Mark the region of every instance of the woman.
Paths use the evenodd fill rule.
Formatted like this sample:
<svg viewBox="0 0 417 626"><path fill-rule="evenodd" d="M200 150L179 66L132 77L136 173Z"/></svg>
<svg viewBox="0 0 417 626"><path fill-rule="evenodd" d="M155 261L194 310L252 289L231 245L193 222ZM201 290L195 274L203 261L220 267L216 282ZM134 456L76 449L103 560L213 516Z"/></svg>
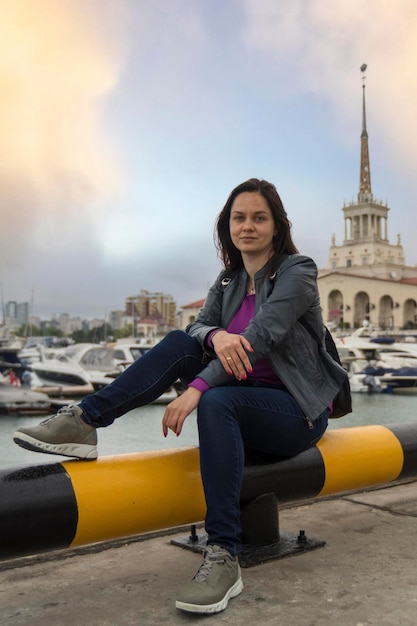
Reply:
<svg viewBox="0 0 417 626"><path fill-rule="evenodd" d="M299 254L291 238L290 223L275 187L266 181L251 179L233 189L217 221L217 246L225 268L209 291L203 309L186 331L173 331L104 389L83 399L79 405L66 407L53 417L32 428L21 428L14 435L15 442L28 449L88 459L97 458L97 428L110 425L116 418L134 408L151 402L179 378L187 384L186 391L166 407L162 422L163 435L167 435L168 429L179 435L187 416L197 408L201 472L207 507L205 524L208 540L203 563L194 578L181 590L176 603L177 608L196 613L215 613L225 609L229 599L239 594L243 588L238 558L241 549L239 500L244 463L244 447L289 458L316 443L326 430L331 404L346 375L302 325L301 318L320 336L324 336L317 284L317 270L313 260Z"/></svg>

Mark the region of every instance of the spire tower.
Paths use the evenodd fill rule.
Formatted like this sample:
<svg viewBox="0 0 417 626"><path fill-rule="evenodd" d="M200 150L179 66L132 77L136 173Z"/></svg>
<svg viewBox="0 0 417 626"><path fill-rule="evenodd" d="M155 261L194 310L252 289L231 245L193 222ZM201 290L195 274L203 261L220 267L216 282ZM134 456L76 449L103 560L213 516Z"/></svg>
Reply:
<svg viewBox="0 0 417 626"><path fill-rule="evenodd" d="M367 68L367 64L363 64L360 69L362 73L362 77L363 83L362 88L363 92L362 103L362 123L361 144L360 167L360 177L358 198L358 202L360 203L373 202L371 184L370 166L369 151L368 136L366 124L366 111L365 88L365 72Z"/></svg>
<svg viewBox="0 0 417 626"><path fill-rule="evenodd" d="M388 204L376 199L373 194L371 186L370 165L366 116L365 85L365 72L368 67L364 63L360 68L362 75L362 129L360 137L360 171L359 192L356 200L343 205L344 223L344 238L341 246L337 245L333 236L329 257L329 266L333 271L339 267L351 268L350 272L362 273L375 272L376 267L396 266L404 264L404 255L399 236L396 245L391 245L388 238L388 217L389 209Z"/></svg>
<svg viewBox="0 0 417 626"><path fill-rule="evenodd" d="M352 328L361 326L365 320L382 328L417 327L417 306L416 302L417 268L406 265L404 253L399 233L395 244L390 244L388 236L388 203L378 199L372 194L366 113L365 88L365 72L368 66L363 63L360 67L362 82L362 97L358 104L358 127L362 123L360 138L360 170L359 191L355 200L343 204L344 236L341 246L336 243L336 236L332 235L327 268L319 271L319 289L324 317L336 327Z"/></svg>

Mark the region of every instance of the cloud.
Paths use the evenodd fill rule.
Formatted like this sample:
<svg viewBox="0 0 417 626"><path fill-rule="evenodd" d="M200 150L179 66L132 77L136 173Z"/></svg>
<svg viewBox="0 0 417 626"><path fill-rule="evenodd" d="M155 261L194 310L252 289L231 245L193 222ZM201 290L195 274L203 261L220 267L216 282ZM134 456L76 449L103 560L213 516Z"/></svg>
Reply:
<svg viewBox="0 0 417 626"><path fill-rule="evenodd" d="M323 99L333 105L333 123L346 141L357 138L352 132L352 124L356 124L358 101L350 95L357 92L360 75L359 69L363 62L368 64L367 90L367 102L372 115L373 140L380 135L386 161L395 169L408 171L411 178L417 167L417 153L414 147L417 141L414 105L417 99L417 76L415 70L417 55L417 4L412 0L368 0L364 2L360 0L312 0L308 2L301 0L244 0L246 15L246 26L244 37L247 46L262 55L276 81L283 98L293 98L307 94Z"/></svg>
<svg viewBox="0 0 417 626"><path fill-rule="evenodd" d="M247 0L219 3L178 0L18 0L0 3L0 138L3 150L0 166L0 275L6 300L28 300L34 286L36 315L56 311L92 315L123 307L125 297L142 289L171 293L182 304L201 298L219 268L211 240L215 217L233 186L251 175L265 176L277 183L292 217L297 244L313 256L323 256L332 231L342 225L338 212L346 194L354 193L359 157L361 64L365 62L370 68L366 79L372 177L375 193L386 193L377 176L397 184L412 216L414 196L403 183L406 178L414 185L416 128L412 106L417 94L415 74L417 11L413 0L384 1L300 0ZM306 216L315 214L315 229L306 228ZM405 213L393 212L389 222L399 218L406 222Z"/></svg>
<svg viewBox="0 0 417 626"><path fill-rule="evenodd" d="M104 210L109 197L118 190L122 182L120 167L112 151L111 138L104 135L100 122L104 100L117 84L123 52L117 42L123 22L122 5L115 0L105 0L101 3L91 0L17 0L0 4L0 136L3 157L0 161L0 213L2 226L0 236L4 278L11 267L29 262L37 247L56 249L58 240L65 244L65 232L88 229L99 212Z"/></svg>

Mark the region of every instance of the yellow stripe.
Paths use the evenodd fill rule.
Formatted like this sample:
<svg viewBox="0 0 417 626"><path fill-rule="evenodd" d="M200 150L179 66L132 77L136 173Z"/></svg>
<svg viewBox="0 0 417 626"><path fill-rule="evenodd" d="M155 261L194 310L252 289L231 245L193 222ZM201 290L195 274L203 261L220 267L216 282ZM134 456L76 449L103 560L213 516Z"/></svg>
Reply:
<svg viewBox="0 0 417 626"><path fill-rule="evenodd" d="M401 444L394 434L384 426L376 425L327 431L324 437L317 445L322 455L325 468L325 480L324 485L318 496L320 496L358 489L395 480L402 471L404 456Z"/></svg>
<svg viewBox="0 0 417 626"><path fill-rule="evenodd" d="M181 448L173 450L163 450L133 454L104 457L91 462L70 461L62 463L71 479L77 501L79 518L76 534L71 546L112 539L200 521L205 517L205 502L199 468L199 452L197 448Z"/></svg>
<svg viewBox="0 0 417 626"><path fill-rule="evenodd" d="M77 530L71 546L74 546L128 536L200 521L204 519L206 507L199 469L199 448L180 448L123 455L104 457L92 462L69 461L62 464L69 475L75 494L78 510L78 521ZM383 426L376 425L328 431L318 444L325 468L324 484L318 496L356 490L377 484L389 483L399 477L403 467L404 455L401 443L391 431Z"/></svg>

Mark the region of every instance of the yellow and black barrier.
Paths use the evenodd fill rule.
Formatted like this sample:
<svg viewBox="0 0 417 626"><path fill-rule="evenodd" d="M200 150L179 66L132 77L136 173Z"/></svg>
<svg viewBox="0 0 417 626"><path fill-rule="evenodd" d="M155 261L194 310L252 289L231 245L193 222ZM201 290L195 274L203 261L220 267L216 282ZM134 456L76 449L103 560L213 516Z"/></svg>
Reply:
<svg viewBox="0 0 417 626"><path fill-rule="evenodd" d="M9 558L90 544L198 522L205 518L205 504L199 469L199 448L178 448L174 449L104 457L94 461L69 461L13 469L0 472L0 558ZM280 503L319 497L417 478L417 422L385 426L365 426L328 431L317 445L291 459L246 465L241 496L242 502L248 502L265 493L274 493Z"/></svg>

